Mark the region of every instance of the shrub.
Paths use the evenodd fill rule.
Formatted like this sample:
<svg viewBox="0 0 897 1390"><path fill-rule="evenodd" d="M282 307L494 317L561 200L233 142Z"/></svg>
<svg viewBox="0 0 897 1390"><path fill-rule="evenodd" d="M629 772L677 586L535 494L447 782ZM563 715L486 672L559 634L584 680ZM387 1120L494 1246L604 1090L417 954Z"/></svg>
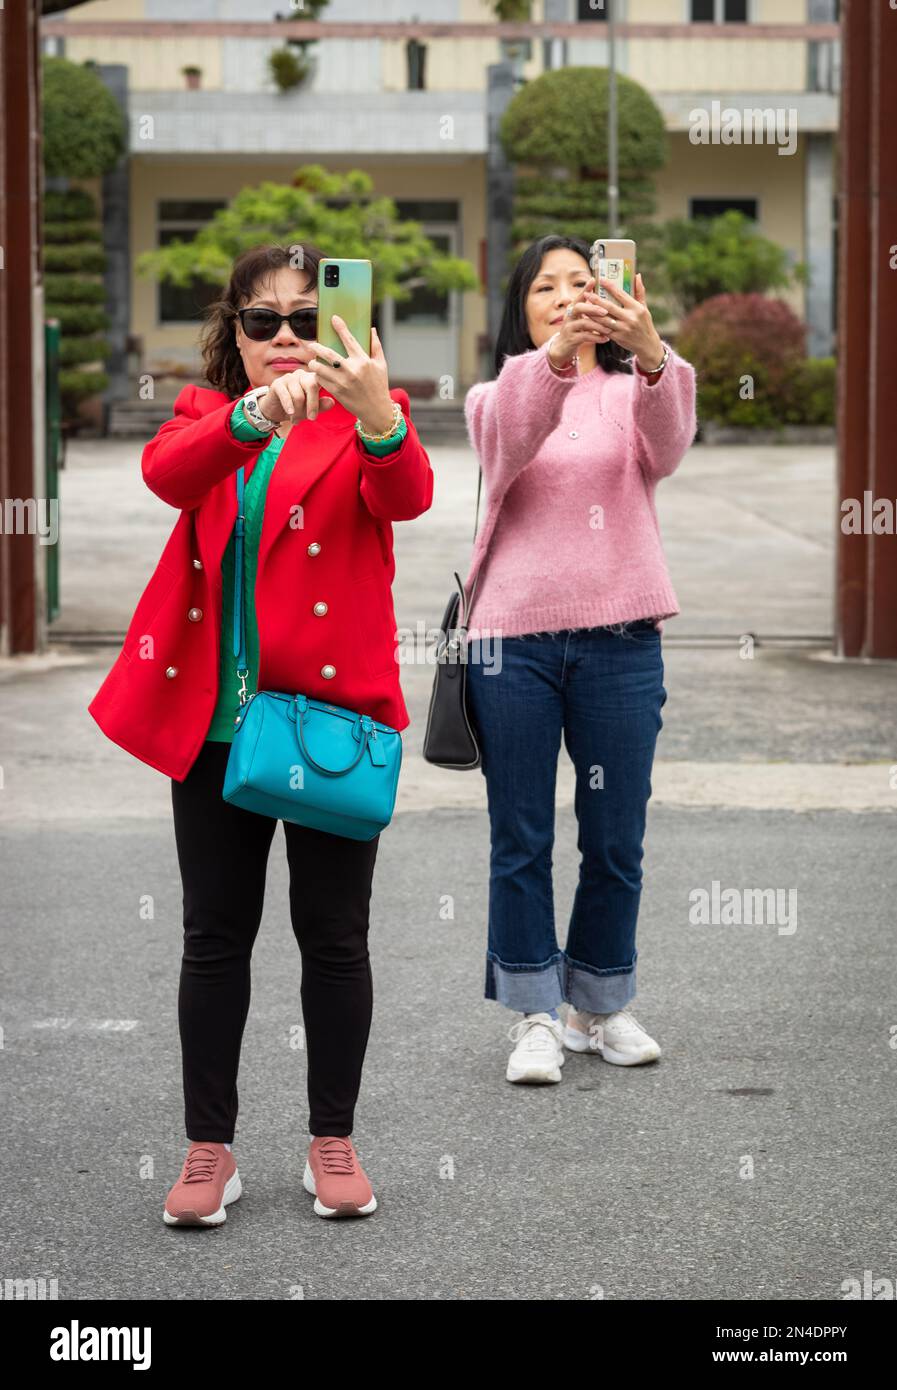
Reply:
<svg viewBox="0 0 897 1390"><path fill-rule="evenodd" d="M663 243L661 258L664 284L668 289L673 308L683 317L702 303L724 294L767 294L807 280L802 262L789 269L787 252L778 243L762 236L753 222L738 210L730 209L714 218L670 219L662 225Z"/></svg>
<svg viewBox="0 0 897 1390"><path fill-rule="evenodd" d="M702 419L756 428L778 428L794 421L788 416L812 379L804 375L806 368L805 327L785 302L758 294L724 294L711 298L693 310L682 325L676 343L677 351L694 365L697 374L698 410ZM818 374L812 377L814 396L822 384ZM751 378L753 396L745 398L748 385L744 379Z"/></svg>
<svg viewBox="0 0 897 1390"><path fill-rule="evenodd" d="M835 357L821 358L808 358L798 365L792 384L792 396L785 414L788 423L822 426L834 426L836 417L836 382L837 370Z"/></svg>

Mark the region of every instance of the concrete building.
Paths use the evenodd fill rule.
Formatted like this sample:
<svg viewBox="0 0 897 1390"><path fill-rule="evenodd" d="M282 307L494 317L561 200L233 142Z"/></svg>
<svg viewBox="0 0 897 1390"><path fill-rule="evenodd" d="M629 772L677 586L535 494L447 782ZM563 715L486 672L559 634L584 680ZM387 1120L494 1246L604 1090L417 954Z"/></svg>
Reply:
<svg viewBox="0 0 897 1390"><path fill-rule="evenodd" d="M317 161L334 169L363 167L405 215L419 219L438 245L470 260L484 279L488 230L486 186L488 68L513 54L523 77L534 78L548 67L607 63L606 13L589 0L533 0L531 24L498 25L488 0L332 0L304 33L316 36L312 74L301 87L282 94L269 76L268 56L284 42L275 14L303 21L300 0L94 0L42 24L44 49L126 70L131 139L127 211L129 258L198 227L243 186L267 179L287 181L298 164ZM670 160L656 178L658 218L685 217L739 207L755 218L760 230L810 267L810 284L790 297L810 326L808 349L817 356L832 352L834 331L836 187L834 153L838 116L838 0L617 0L617 68L645 86L665 115ZM419 292L409 304L384 304L380 320L393 381L419 382L450 374L462 390L480 375L487 303L482 291L442 296ZM130 327L147 370L195 367L196 296L136 277L129 271ZM749 128L753 112L770 112L781 128L773 142L695 142L696 111L725 123L727 107L739 112ZM200 78L185 76L186 65L201 69Z"/></svg>

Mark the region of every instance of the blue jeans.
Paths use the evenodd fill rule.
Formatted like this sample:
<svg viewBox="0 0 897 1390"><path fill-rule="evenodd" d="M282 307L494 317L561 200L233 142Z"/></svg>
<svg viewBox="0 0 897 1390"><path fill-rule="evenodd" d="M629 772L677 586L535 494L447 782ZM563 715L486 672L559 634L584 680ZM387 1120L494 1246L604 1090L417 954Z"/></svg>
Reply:
<svg viewBox="0 0 897 1390"><path fill-rule="evenodd" d="M643 843L655 746L666 696L660 634L648 619L624 624L491 639L471 639L468 645L468 707L479 737L491 828L489 911L485 996L520 1012L547 1011L564 1000L581 1010L605 1014L624 1007L636 993L636 926L641 892ZM575 811L578 823L579 877L565 949L558 949L554 913L552 871L557 763L562 733L576 772Z"/></svg>

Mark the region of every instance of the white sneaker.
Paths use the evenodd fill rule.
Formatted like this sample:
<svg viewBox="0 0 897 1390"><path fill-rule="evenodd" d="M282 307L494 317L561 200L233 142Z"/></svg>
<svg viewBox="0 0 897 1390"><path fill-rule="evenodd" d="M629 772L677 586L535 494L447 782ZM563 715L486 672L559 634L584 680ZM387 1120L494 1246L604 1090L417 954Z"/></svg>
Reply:
<svg viewBox="0 0 897 1390"><path fill-rule="evenodd" d="M626 1008L607 1014L580 1012L569 1005L564 1032L564 1043L568 1049L579 1052L594 1051L600 1053L605 1061L619 1065L636 1065L661 1058L661 1047L648 1034Z"/></svg>
<svg viewBox="0 0 897 1390"><path fill-rule="evenodd" d="M516 1045L509 1059L506 1074L507 1079L512 1082L533 1083L555 1083L561 1080L561 1067L565 1061L563 1046L563 1026L560 1019L553 1019L546 1011L525 1016L509 1029L508 1036Z"/></svg>

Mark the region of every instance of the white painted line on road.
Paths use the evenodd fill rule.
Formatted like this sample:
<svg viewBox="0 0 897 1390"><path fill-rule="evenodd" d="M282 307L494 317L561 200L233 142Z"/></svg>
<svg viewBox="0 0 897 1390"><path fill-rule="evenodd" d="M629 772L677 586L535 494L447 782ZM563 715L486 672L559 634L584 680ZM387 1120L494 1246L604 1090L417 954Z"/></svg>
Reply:
<svg viewBox="0 0 897 1390"><path fill-rule="evenodd" d="M35 1021L33 1027L39 1029L51 1029L66 1031L129 1032L138 1026L138 1020L118 1019L83 1019L61 1016Z"/></svg>

